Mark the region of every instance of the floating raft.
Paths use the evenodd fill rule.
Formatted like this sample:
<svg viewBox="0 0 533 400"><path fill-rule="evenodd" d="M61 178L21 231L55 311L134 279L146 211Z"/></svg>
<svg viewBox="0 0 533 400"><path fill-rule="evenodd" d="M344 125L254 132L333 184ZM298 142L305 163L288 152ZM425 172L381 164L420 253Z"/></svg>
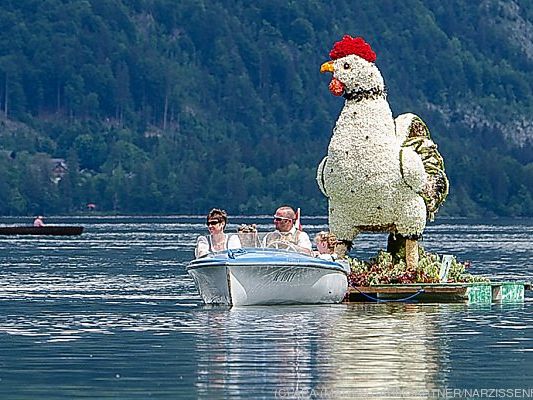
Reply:
<svg viewBox="0 0 533 400"><path fill-rule="evenodd" d="M524 301L526 290L532 290L532 284L525 282L477 282L475 283L454 283L388 284L365 287L349 288L349 292L347 298L349 302L390 301L407 301L441 303L452 303L465 302L471 304L489 304L497 302L502 303L515 303Z"/></svg>
<svg viewBox="0 0 533 400"><path fill-rule="evenodd" d="M82 226L64 226L58 225L54 226L50 225L40 227L28 226L4 226L0 227L0 235L58 235L62 236L67 235L67 236L80 235L82 234L84 227Z"/></svg>

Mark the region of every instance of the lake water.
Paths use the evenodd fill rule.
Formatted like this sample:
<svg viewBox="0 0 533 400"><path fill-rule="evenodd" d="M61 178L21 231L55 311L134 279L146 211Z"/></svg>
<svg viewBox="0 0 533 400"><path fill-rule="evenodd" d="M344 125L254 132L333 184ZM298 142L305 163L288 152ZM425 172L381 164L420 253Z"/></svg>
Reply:
<svg viewBox="0 0 533 400"><path fill-rule="evenodd" d="M89 217L49 217L46 223L83 224L86 231L79 237L0 237L0 399L161 399L280 398L293 399L471 398L533 398L533 293L527 292L525 303L500 305L381 303L241 308L205 307L184 267L193 256L195 237L206 230L201 217ZM533 220L492 221L440 220L427 227L422 245L429 251L453 255L473 263L470 272L501 280L533 280ZM360 235L352 255L367 257L386 245L385 235ZM235 230L236 224L258 222L261 232L272 228L269 217L235 217L227 230ZM303 218L304 227L311 234L326 228L326 218ZM0 224L31 223L28 219L3 217Z"/></svg>

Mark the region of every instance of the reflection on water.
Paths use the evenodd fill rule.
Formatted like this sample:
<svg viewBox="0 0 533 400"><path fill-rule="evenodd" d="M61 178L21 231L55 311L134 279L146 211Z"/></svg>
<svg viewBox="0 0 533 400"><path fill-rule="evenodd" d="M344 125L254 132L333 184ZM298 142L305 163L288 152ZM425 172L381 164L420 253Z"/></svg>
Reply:
<svg viewBox="0 0 533 400"><path fill-rule="evenodd" d="M409 391L419 390L420 388L431 389L438 387L437 377L439 369L440 342L433 340L439 329L428 310L414 305L389 305L382 308L381 312L376 312L375 305L353 305L349 310L335 334L335 342L343 345L336 353L336 360L342 367L329 378L333 380L332 388L339 390L347 387L365 393L394 390L400 387Z"/></svg>
<svg viewBox="0 0 533 400"><path fill-rule="evenodd" d="M197 322L206 328L196 341L198 360L197 386L199 398L215 398L228 394L244 398L282 394L290 398L309 398L310 393L321 394L323 398L379 398L394 396L414 397L436 393L446 387L463 388L489 387L506 388L528 388L526 383L533 375L533 366L527 352L533 351L531 317L526 315L527 305L470 307L462 304L448 305L384 304L353 304L321 307L261 307L226 310L202 309L196 315ZM509 375L506 371L513 370L519 366L521 370Z"/></svg>
<svg viewBox="0 0 533 400"><path fill-rule="evenodd" d="M533 301L529 296L524 304L479 306L459 304L347 304L320 306L225 308L203 306L185 267L192 257L196 235L206 232L202 217L163 217L137 218L135 227L125 218L95 218L57 219L59 223L82 224L87 228L81 237L0 237L0 399L144 398L360 398L409 397L444 388L525 388L533 379ZM427 249L471 260L477 273L502 279L532 279L533 224L480 224L450 221L428 227L423 243ZM360 235L354 254L371 254L384 245L382 235ZM325 228L325 219L303 220L310 234ZM264 232L272 227L266 218L258 227ZM258 222L247 217L230 224ZM0 219L0 223L17 223L17 219Z"/></svg>
<svg viewBox="0 0 533 400"><path fill-rule="evenodd" d="M431 315L415 306L349 305L339 305L327 307L289 307L244 309L235 309L223 314L201 313L200 319L206 328L205 334L197 339L198 361L198 392L205 398L217 397L229 386L247 392L251 390L257 395L258 388L254 387L258 376L262 376L261 394L266 396L282 389L287 393L307 393L312 390L316 393L369 393L402 387L407 390L429 389L438 387L440 343L434 340L438 327Z"/></svg>
<svg viewBox="0 0 533 400"><path fill-rule="evenodd" d="M282 387L289 389L308 387L322 374L315 369L317 359L327 356L330 352L332 343L327 340L331 330L346 311L346 305L316 306L234 308L223 313L212 311L198 313L199 321L206 327L205 334L197 338L198 359L198 393L203 398L219 397L227 388L235 388L233 394L273 396L276 389Z"/></svg>

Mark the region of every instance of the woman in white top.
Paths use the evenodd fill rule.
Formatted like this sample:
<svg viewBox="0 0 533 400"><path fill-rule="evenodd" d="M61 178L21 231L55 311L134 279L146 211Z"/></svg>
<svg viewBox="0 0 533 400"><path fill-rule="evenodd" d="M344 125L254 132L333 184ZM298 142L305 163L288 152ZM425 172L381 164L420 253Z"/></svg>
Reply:
<svg viewBox="0 0 533 400"><path fill-rule="evenodd" d="M209 231L209 236L198 236L195 252L195 257L198 258L210 253L230 249L236 249L241 248L241 244L238 235L228 235L223 232L227 224L227 215L226 211L218 209L212 209L207 216L206 224Z"/></svg>

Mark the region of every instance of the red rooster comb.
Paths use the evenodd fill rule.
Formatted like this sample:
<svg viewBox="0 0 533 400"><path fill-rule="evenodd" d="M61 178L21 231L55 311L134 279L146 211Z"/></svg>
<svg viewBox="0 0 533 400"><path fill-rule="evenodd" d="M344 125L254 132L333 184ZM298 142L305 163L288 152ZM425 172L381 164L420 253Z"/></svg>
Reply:
<svg viewBox="0 0 533 400"><path fill-rule="evenodd" d="M354 38L349 35L344 35L341 41L335 42L332 49L329 54L330 58L334 60L341 58L348 55L353 54L358 56L370 62L375 62L376 58L376 54L375 53L367 42L363 38L359 37Z"/></svg>

